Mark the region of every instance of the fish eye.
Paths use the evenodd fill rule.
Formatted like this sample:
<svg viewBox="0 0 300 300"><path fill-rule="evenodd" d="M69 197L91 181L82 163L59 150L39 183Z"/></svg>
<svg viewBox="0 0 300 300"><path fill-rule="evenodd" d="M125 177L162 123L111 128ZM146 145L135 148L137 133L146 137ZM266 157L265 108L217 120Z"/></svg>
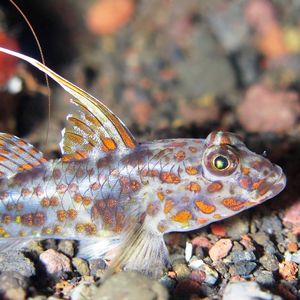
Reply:
<svg viewBox="0 0 300 300"><path fill-rule="evenodd" d="M228 176L234 173L237 168L239 164L239 157L238 152L233 148L229 146L214 146L206 149L203 155L203 164L205 169L210 173L216 176Z"/></svg>
<svg viewBox="0 0 300 300"><path fill-rule="evenodd" d="M219 170L226 170L224 169L228 168L229 164L230 164L228 159L227 157L222 155L219 155L214 158L213 163L214 167Z"/></svg>

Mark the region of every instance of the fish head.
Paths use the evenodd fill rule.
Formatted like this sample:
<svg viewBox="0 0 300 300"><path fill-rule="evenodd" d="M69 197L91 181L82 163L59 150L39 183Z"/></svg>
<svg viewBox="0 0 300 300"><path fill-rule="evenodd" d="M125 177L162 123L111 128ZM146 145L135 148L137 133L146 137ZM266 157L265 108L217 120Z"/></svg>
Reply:
<svg viewBox="0 0 300 300"><path fill-rule="evenodd" d="M265 156L257 154L248 149L241 139L241 138L234 134L225 132L213 132L207 138L205 142L205 148L202 159L202 176L209 182L219 182L224 186L217 191L213 187L210 183L206 189L207 194L213 193L217 198L217 203L218 207L225 207L231 210L238 210L239 207L247 207L256 205L274 197L283 190L286 184L286 177L280 167L270 162Z"/></svg>
<svg viewBox="0 0 300 300"><path fill-rule="evenodd" d="M169 231L187 231L196 229L204 226L210 223L230 217L242 211L265 201L275 196L283 190L286 184L286 178L281 168L277 165L273 164L265 157L250 151L239 137L235 134L224 132L212 132L203 143L203 148L198 159L199 170L198 175L191 178L187 178L187 181L197 185L198 188L196 192L185 193L185 197L181 196L177 198L176 207L173 211L169 219L171 222Z"/></svg>

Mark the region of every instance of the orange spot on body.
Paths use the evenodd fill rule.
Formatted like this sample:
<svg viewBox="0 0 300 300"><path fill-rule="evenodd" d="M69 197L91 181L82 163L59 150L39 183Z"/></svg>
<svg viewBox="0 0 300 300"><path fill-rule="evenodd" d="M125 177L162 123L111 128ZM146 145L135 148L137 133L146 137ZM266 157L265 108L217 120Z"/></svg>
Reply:
<svg viewBox="0 0 300 300"><path fill-rule="evenodd" d="M163 193L161 192L157 192L157 195L160 201L163 201L164 199L165 198Z"/></svg>
<svg viewBox="0 0 300 300"><path fill-rule="evenodd" d="M82 201L83 205L87 206L91 204L92 202L92 201L91 197L86 196L82 198Z"/></svg>
<svg viewBox="0 0 300 300"><path fill-rule="evenodd" d="M141 187L141 184L136 180L131 180L130 183L131 190L134 192L138 191Z"/></svg>
<svg viewBox="0 0 300 300"><path fill-rule="evenodd" d="M158 213L159 209L159 205L158 207L157 203L149 203L146 210L147 214L151 216L154 216Z"/></svg>
<svg viewBox="0 0 300 300"><path fill-rule="evenodd" d="M241 170L244 175L249 175L250 171L250 168L246 167L242 167Z"/></svg>
<svg viewBox="0 0 300 300"><path fill-rule="evenodd" d="M192 215L190 211L186 210L181 210L183 211L180 211L176 214L171 217L171 220L177 222L181 223L185 223L189 221L192 217Z"/></svg>
<svg viewBox="0 0 300 300"><path fill-rule="evenodd" d="M70 209L67 211L67 215L69 219L74 220L76 219L77 215L77 211L74 209Z"/></svg>
<svg viewBox="0 0 300 300"><path fill-rule="evenodd" d="M189 147L190 152L195 153L199 150L195 147L191 146L192 147Z"/></svg>
<svg viewBox="0 0 300 300"><path fill-rule="evenodd" d="M213 182L207 187L207 191L210 193L216 192L221 190L223 187L222 183L217 181L214 182Z"/></svg>
<svg viewBox="0 0 300 300"><path fill-rule="evenodd" d="M252 188L255 190L259 188L262 183L263 185L264 179L260 179L262 180L259 180L253 183Z"/></svg>
<svg viewBox="0 0 300 300"><path fill-rule="evenodd" d="M175 202L171 200L167 199L169 200L166 200L164 207L164 212L165 214L169 213L174 206L175 206Z"/></svg>
<svg viewBox="0 0 300 300"><path fill-rule="evenodd" d="M22 197L27 197L33 193L27 188L22 188L21 193Z"/></svg>
<svg viewBox="0 0 300 300"><path fill-rule="evenodd" d="M247 176L244 176L240 179L239 183L241 187L245 189L249 189L251 187L252 183L251 179Z"/></svg>
<svg viewBox="0 0 300 300"><path fill-rule="evenodd" d="M205 203L204 201L200 200L196 199L198 200L195 200L195 203L198 209L202 212L206 214L210 214L214 212L216 209L216 207L214 205Z"/></svg>
<svg viewBox="0 0 300 300"><path fill-rule="evenodd" d="M73 200L77 203L80 203L82 200L82 196L78 193L77 193L73 196Z"/></svg>
<svg viewBox="0 0 300 300"><path fill-rule="evenodd" d="M169 172L162 172L160 176L161 181L166 183L177 184L180 182L180 178L176 174Z"/></svg>
<svg viewBox="0 0 300 300"><path fill-rule="evenodd" d="M7 224L9 224L10 223L12 219L10 215L6 215L6 214L2 216L2 223Z"/></svg>
<svg viewBox="0 0 300 300"><path fill-rule="evenodd" d="M33 166L29 164L24 164L20 166L19 169L21 171L25 170L29 170L33 168Z"/></svg>
<svg viewBox="0 0 300 300"><path fill-rule="evenodd" d="M230 145L231 143L231 141L229 137L226 133L223 133L221 137L220 144L222 145L226 144L224 145Z"/></svg>
<svg viewBox="0 0 300 300"><path fill-rule="evenodd" d="M50 205L53 206L58 206L60 202L58 198L54 196L50 198Z"/></svg>
<svg viewBox="0 0 300 300"><path fill-rule="evenodd" d="M184 151L178 151L175 155L175 160L176 158L179 162L180 161L184 160L185 156L186 156Z"/></svg>
<svg viewBox="0 0 300 300"><path fill-rule="evenodd" d="M194 182L192 182L186 187L187 189L188 190L194 192L199 192L201 191L201 187L198 183Z"/></svg>
<svg viewBox="0 0 300 300"><path fill-rule="evenodd" d="M208 219L204 218L197 218L197 223L200 224L206 224L208 221Z"/></svg>
<svg viewBox="0 0 300 300"><path fill-rule="evenodd" d="M198 172L197 168L196 168L192 166L187 166L185 170L187 174L191 175L195 175L199 173Z"/></svg>
<svg viewBox="0 0 300 300"><path fill-rule="evenodd" d="M227 198L223 199L221 203L227 208L234 211L238 211L245 207L245 201L241 201L237 199L232 197L233 198Z"/></svg>
<svg viewBox="0 0 300 300"><path fill-rule="evenodd" d="M41 203L41 206L46 208L50 206L50 199L47 197L46 197L42 199L40 203Z"/></svg>
<svg viewBox="0 0 300 300"><path fill-rule="evenodd" d="M65 210L59 210L56 212L58 221L63 222L66 220L67 214Z"/></svg>

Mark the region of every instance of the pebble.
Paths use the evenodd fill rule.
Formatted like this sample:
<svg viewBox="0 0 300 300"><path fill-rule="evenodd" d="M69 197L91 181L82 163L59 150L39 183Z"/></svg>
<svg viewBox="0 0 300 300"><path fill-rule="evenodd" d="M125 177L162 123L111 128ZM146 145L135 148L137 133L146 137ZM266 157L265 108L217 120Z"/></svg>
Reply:
<svg viewBox="0 0 300 300"><path fill-rule="evenodd" d="M106 262L102 259L100 258L98 259L93 259L89 260L89 264L90 274L93 276L97 276L97 271L99 274L98 270L100 270L102 274L105 270L106 270L107 266Z"/></svg>
<svg viewBox="0 0 300 300"><path fill-rule="evenodd" d="M26 298L26 291L23 289L19 287L17 288L13 288L6 290L4 294L3 295L5 300L25 300Z"/></svg>
<svg viewBox="0 0 300 300"><path fill-rule="evenodd" d="M300 114L300 105L297 93L280 90L281 91L275 91L261 84L255 84L246 91L244 100L240 104L237 110L237 114L239 121L246 130L252 132L270 132L283 133L294 127ZM271 106L273 110L269 110Z"/></svg>
<svg viewBox="0 0 300 300"><path fill-rule="evenodd" d="M204 264L204 265L200 267L200 270L204 271L204 272L206 276L204 280L204 282L208 284L209 285L215 285L219 277L218 272L210 266L208 264Z"/></svg>
<svg viewBox="0 0 300 300"><path fill-rule="evenodd" d="M197 257L193 256L191 260L189 262L189 267L192 269L197 269L201 267L204 263L205 262L201 259L197 259Z"/></svg>
<svg viewBox="0 0 300 300"><path fill-rule="evenodd" d="M91 288L91 285L85 282L81 282L77 287L75 287L71 293L71 300L84 300L91 299L91 296L93 288Z"/></svg>
<svg viewBox="0 0 300 300"><path fill-rule="evenodd" d="M30 277L34 275L35 275L35 268L33 263L29 259L25 257L23 253L19 251L3 251L5 252L0 252L0 272L9 271L13 271L17 272L26 277Z"/></svg>
<svg viewBox="0 0 300 300"><path fill-rule="evenodd" d="M77 257L74 257L72 260L72 264L76 269L79 274L83 276L91 274L90 273L89 267L87 262L81 258Z"/></svg>
<svg viewBox="0 0 300 300"><path fill-rule="evenodd" d="M254 262L248 261L241 261L239 262L234 264L233 268L235 269L236 273L242 276L246 276L250 275L257 266L258 265Z"/></svg>
<svg viewBox="0 0 300 300"><path fill-rule="evenodd" d="M259 259L259 261L266 270L269 271L273 272L278 270L279 266L277 265L279 264L278 260L276 256L272 254L267 253Z"/></svg>
<svg viewBox="0 0 300 300"><path fill-rule="evenodd" d="M295 280L296 278L296 277L298 270L298 265L294 262L286 261L282 261L284 262L279 263L279 273L283 279L288 280L286 281Z"/></svg>
<svg viewBox="0 0 300 300"><path fill-rule="evenodd" d="M5 271L1 273L0 278L0 291L2 292L9 289L19 288L26 289L28 285L28 278L15 271Z"/></svg>
<svg viewBox="0 0 300 300"><path fill-rule="evenodd" d="M192 243L188 242L186 242L185 253L185 258L186 262L189 262L192 256L193 251L193 247Z"/></svg>
<svg viewBox="0 0 300 300"><path fill-rule="evenodd" d="M168 300L168 293L165 287L160 283L147 277L146 277L139 273L131 272L120 272L113 275L108 278L98 287L93 286L92 296L88 299L95 300L101 299L110 300L120 299L141 300L147 300L151 299L162 300Z"/></svg>
<svg viewBox="0 0 300 300"><path fill-rule="evenodd" d="M294 262L298 264L300 264L300 250L299 250L295 253L291 254L290 252L286 251L285 253L285 257L286 261L290 261Z"/></svg>
<svg viewBox="0 0 300 300"><path fill-rule="evenodd" d="M273 272L262 270L258 270L254 273L256 281L257 282L263 286L268 287L272 287L275 283L275 279L273 273Z"/></svg>
<svg viewBox="0 0 300 300"><path fill-rule="evenodd" d="M62 272L72 272L70 260L67 256L52 249L48 249L40 255L40 259L45 266L48 273L52 274Z"/></svg>
<svg viewBox="0 0 300 300"><path fill-rule="evenodd" d="M163 276L163 277L159 279L159 282L170 291L171 291L175 288L176 284L176 280L167 275Z"/></svg>
<svg viewBox="0 0 300 300"><path fill-rule="evenodd" d="M228 259L232 261L235 265L235 263L251 261L256 261L256 257L254 253L251 251L232 251Z"/></svg>
<svg viewBox="0 0 300 300"><path fill-rule="evenodd" d="M210 249L212 246L211 242L206 237L202 236L198 236L193 239L192 240L191 242L194 247L200 247Z"/></svg>
<svg viewBox="0 0 300 300"><path fill-rule="evenodd" d="M183 263L179 263L175 262L174 266L173 264L173 269L176 273L178 281L179 280L181 280L185 278L189 277L190 273L191 275L191 271L187 266L187 265Z"/></svg>
<svg viewBox="0 0 300 300"><path fill-rule="evenodd" d="M190 279L185 279L183 280L178 282L178 283L174 292L175 296L175 299L191 299L188 297L194 294L198 294L200 290L201 284L194 280Z"/></svg>
<svg viewBox="0 0 300 300"><path fill-rule="evenodd" d="M234 300L238 299L249 300L258 300L256 299L265 300L278 300L282 299L281 297L273 295L268 291L265 291L261 290L260 286L255 282L230 282L226 287L224 291L223 300Z"/></svg>
<svg viewBox="0 0 300 300"><path fill-rule="evenodd" d="M228 237L232 237L230 238L237 240L241 238L241 236L247 234L249 231L250 222L249 221L249 213L245 211L242 215L238 215L225 221L224 223Z"/></svg>
<svg viewBox="0 0 300 300"><path fill-rule="evenodd" d="M219 223L214 223L210 225L210 226L212 233L213 234L220 237L225 237L227 234L226 229L224 225L225 224Z"/></svg>
<svg viewBox="0 0 300 300"><path fill-rule="evenodd" d="M195 281L201 284L203 282L205 282L207 276L205 272L203 270L199 270L199 269L197 270L193 270L189 277L190 279Z"/></svg>
<svg viewBox="0 0 300 300"><path fill-rule="evenodd" d="M209 251L209 255L212 260L215 261L216 261L227 256L230 251L232 247L232 243L230 239L221 239L215 243Z"/></svg>
<svg viewBox="0 0 300 300"><path fill-rule="evenodd" d="M74 255L74 241L68 240L60 240L59 244L58 245L58 250L69 257L73 257Z"/></svg>

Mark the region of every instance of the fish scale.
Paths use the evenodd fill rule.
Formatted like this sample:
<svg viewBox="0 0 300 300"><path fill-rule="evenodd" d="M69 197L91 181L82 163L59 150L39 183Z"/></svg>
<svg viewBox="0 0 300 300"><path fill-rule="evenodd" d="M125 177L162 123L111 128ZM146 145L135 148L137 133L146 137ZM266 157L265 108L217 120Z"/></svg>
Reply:
<svg viewBox="0 0 300 300"><path fill-rule="evenodd" d="M39 62L25 55L0 47L0 51L20 58L32 64L50 76L74 97L73 103L77 106L78 114L67 116L67 126L62 132L61 149L63 158L55 160L47 160L43 154L27 142L16 137L1 133L0 140L0 251L18 245L22 248L27 241L44 238L75 239L80 241L79 251L78 255L88 259L100 257L112 259L111 269L137 270L151 276L158 276L163 268L170 265L168 252L163 239L164 234L175 231L183 232L198 229L216 221L222 220L263 202L277 195L285 187L286 178L281 168L273 164L265 157L250 151L236 134L225 132L213 132L205 139L170 139L147 142L139 144L120 119L101 102L57 74Z"/></svg>

